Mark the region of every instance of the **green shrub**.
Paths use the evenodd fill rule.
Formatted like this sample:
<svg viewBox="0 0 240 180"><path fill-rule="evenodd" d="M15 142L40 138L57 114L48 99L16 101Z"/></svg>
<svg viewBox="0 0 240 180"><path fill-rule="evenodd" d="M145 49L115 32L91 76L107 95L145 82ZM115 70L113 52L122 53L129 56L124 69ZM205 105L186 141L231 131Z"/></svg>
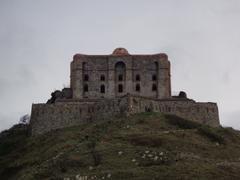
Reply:
<svg viewBox="0 0 240 180"><path fill-rule="evenodd" d="M165 118L166 118L168 123L172 125L179 127L177 128L186 129L195 129L199 127L200 126L202 126L199 123L192 121L184 119L175 115L165 114Z"/></svg>
<svg viewBox="0 0 240 180"><path fill-rule="evenodd" d="M94 166L98 166L101 162L102 158L100 153L97 151L96 150L96 140L92 138L92 140L91 138L87 144L87 146L90 151L90 153L93 159L94 165Z"/></svg>
<svg viewBox="0 0 240 180"><path fill-rule="evenodd" d="M205 125L202 125L196 122L184 119L175 115L171 115L167 114L165 116L169 124L176 126L179 128L184 129L197 129L200 135L202 135L206 137L210 140L217 143L222 144L224 143L224 139L222 135L215 130L215 129ZM227 131L226 129L225 131Z"/></svg>
<svg viewBox="0 0 240 180"><path fill-rule="evenodd" d="M5 154L15 150L20 146L18 145L25 143L27 136L28 136L27 127L26 125L19 124L14 126L8 130L6 130L0 133L0 156L6 155Z"/></svg>
<svg viewBox="0 0 240 180"><path fill-rule="evenodd" d="M7 179L13 176L22 169L24 168L21 166L17 166L15 167L4 167L4 168L0 170L0 177L3 179Z"/></svg>
<svg viewBox="0 0 240 180"><path fill-rule="evenodd" d="M126 138L128 139L126 140L130 141L131 144L139 146L155 147L158 147L162 145L162 139L159 137L153 135L149 136L137 134L133 135L132 135Z"/></svg>
<svg viewBox="0 0 240 180"><path fill-rule="evenodd" d="M198 132L202 135L206 137L211 140L211 141L216 142L220 144L223 144L224 143L224 139L223 136L222 136L216 132L215 133L214 129L207 126L202 126L198 128Z"/></svg>
<svg viewBox="0 0 240 180"><path fill-rule="evenodd" d="M227 137L227 139L232 141L232 142L236 143L240 141L240 136L238 131L233 129L234 128L228 127L224 127L226 128L221 127L217 129L217 133L224 137Z"/></svg>

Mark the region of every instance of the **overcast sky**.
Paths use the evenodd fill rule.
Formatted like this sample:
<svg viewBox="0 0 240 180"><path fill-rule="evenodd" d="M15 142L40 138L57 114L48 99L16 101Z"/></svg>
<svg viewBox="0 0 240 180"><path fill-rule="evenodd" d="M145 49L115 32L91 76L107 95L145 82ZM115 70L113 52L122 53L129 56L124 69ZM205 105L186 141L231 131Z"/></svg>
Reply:
<svg viewBox="0 0 240 180"><path fill-rule="evenodd" d="M37 1L27 0L0 0L0 131L10 127L19 121L20 116L31 112L32 103L46 102L53 90L69 85L70 63L75 53L96 54L110 54L117 47L124 47L132 54L147 54L164 52L168 54L172 67L172 91L185 90L189 97L199 101L207 101L218 102L221 124L225 126L231 126L240 130L240 84L239 80L240 74L240 0L116 0L41 0Z"/></svg>

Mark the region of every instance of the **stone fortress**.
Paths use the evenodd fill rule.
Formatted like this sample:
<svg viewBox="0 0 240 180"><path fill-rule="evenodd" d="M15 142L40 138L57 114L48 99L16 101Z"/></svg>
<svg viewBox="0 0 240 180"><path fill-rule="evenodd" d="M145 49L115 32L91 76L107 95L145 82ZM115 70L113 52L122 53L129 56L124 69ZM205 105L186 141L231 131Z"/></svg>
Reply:
<svg viewBox="0 0 240 180"><path fill-rule="evenodd" d="M52 97L48 100L46 104L33 104L30 123L31 131L32 135L42 134L51 130L67 127L111 117L122 115L126 116L141 112L159 112L173 114L191 120L214 127L219 126L218 108L216 103L207 102L207 103L196 102L188 98L185 92L180 92L178 96L171 96L171 89L170 63L166 54L140 55L130 55L127 50L123 48L116 48L111 55L90 55L78 54L74 55L71 64L70 88L65 88L61 91L56 91L51 94Z"/></svg>

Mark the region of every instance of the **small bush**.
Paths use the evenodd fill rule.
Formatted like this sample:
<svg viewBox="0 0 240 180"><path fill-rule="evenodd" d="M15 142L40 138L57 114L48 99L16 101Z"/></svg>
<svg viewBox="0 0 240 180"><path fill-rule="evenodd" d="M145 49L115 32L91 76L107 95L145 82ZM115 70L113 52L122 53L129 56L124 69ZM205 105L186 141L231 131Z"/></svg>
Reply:
<svg viewBox="0 0 240 180"><path fill-rule="evenodd" d="M94 166L97 166L101 164L102 158L101 154L97 151L93 150L92 152L91 150L91 154L93 158L94 162Z"/></svg>
<svg viewBox="0 0 240 180"><path fill-rule="evenodd" d="M18 124L20 125L15 125L11 128L0 133L0 156L2 156L12 151L14 151L17 149L15 148L21 147L20 144L24 144L28 136L27 125L26 125Z"/></svg>
<svg viewBox="0 0 240 180"><path fill-rule="evenodd" d="M94 166L98 166L101 162L102 158L99 152L97 151L96 150L96 141L95 139L91 139L87 144L88 148L89 149L93 159L94 165Z"/></svg>
<svg viewBox="0 0 240 180"><path fill-rule="evenodd" d="M145 120L143 119L139 119L138 118L137 123L142 124L146 123L145 122Z"/></svg>
<svg viewBox="0 0 240 180"><path fill-rule="evenodd" d="M225 143L224 142L224 138L213 128L203 125L200 124L196 122L184 119L175 115L165 115L166 118L169 124L176 126L179 128L184 129L197 129L199 133L200 134L206 137L212 141L221 144Z"/></svg>
<svg viewBox="0 0 240 180"><path fill-rule="evenodd" d="M207 126L202 126L198 128L198 132L202 135L203 135L209 139L214 142L216 142L220 144L223 144L224 143L224 139L221 135L216 132L211 128Z"/></svg>
<svg viewBox="0 0 240 180"><path fill-rule="evenodd" d="M235 143L239 142L240 138L240 136L238 132L232 128L231 127L227 127L225 128L221 127L217 129L217 133L221 135L222 136L227 137L228 140L230 140Z"/></svg>
<svg viewBox="0 0 240 180"><path fill-rule="evenodd" d="M157 147L161 146L162 144L162 139L160 137L156 137L152 135L152 136L135 135L134 135L132 135L128 137L127 140L129 140L131 144L139 146Z"/></svg>
<svg viewBox="0 0 240 180"><path fill-rule="evenodd" d="M192 121L184 119L175 115L172 115L166 114L165 117L167 120L169 124L176 126L179 128L184 129L195 129L201 126L199 123Z"/></svg>
<svg viewBox="0 0 240 180"><path fill-rule="evenodd" d="M22 169L24 168L21 166L17 166L15 167L4 167L4 168L0 170L0 177L3 179L8 179L12 177Z"/></svg>

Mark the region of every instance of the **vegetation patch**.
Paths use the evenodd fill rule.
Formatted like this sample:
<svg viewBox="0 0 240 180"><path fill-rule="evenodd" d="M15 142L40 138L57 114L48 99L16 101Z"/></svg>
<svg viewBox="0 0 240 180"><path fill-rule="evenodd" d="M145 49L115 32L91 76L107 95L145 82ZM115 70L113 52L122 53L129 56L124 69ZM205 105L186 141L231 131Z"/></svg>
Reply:
<svg viewBox="0 0 240 180"><path fill-rule="evenodd" d="M27 127L18 125L4 132L0 133L0 179L20 180L37 179L84 179L100 179L129 180L162 179L166 180L179 179L196 179L197 176L199 180L216 179L239 179L240 175L239 166L240 168L240 133L234 129L226 128L214 128L206 126L171 115L164 115L160 113L147 112L130 116L94 122L74 127L56 130L37 137L29 137L27 133Z"/></svg>
<svg viewBox="0 0 240 180"><path fill-rule="evenodd" d="M219 128L214 128L204 125L200 124L196 122L184 119L175 115L165 115L166 118L169 123L182 129L197 129L199 134L206 137L210 140L214 142L216 142L220 144L224 144L224 139L222 135L216 130ZM225 130L226 131L228 132L229 131ZM230 134L232 134L231 132Z"/></svg>
<svg viewBox="0 0 240 180"><path fill-rule="evenodd" d="M18 148L21 148L21 144L25 144L26 143L26 139L28 135L28 134L27 130L28 126L20 124L12 127L11 129L1 132L0 137L0 157L12 151L14 151Z"/></svg>
<svg viewBox="0 0 240 180"><path fill-rule="evenodd" d="M215 130L214 129L207 126L202 126L198 127L198 130L199 134L200 134L206 137L210 140L214 142L216 142L220 144L224 144L225 140L224 142L224 137L222 136Z"/></svg>
<svg viewBox="0 0 240 180"><path fill-rule="evenodd" d="M196 122L184 119L175 115L165 114L165 118L166 118L168 123L170 123L170 124L182 129L194 129L199 127L200 126L202 125Z"/></svg>
<svg viewBox="0 0 240 180"><path fill-rule="evenodd" d="M150 135L136 134L132 134L125 138L131 143L131 144L139 146L154 147L158 147L162 145L162 139L158 136L154 135Z"/></svg>

